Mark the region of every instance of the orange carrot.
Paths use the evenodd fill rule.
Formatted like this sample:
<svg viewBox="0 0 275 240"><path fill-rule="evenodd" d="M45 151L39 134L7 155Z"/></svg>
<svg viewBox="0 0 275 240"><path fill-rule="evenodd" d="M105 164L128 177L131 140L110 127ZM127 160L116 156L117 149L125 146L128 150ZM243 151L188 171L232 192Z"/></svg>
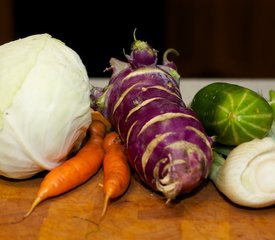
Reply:
<svg viewBox="0 0 275 240"><path fill-rule="evenodd" d="M102 121L100 122L104 123L105 126L107 131L109 132L111 130L112 126L110 122L98 111L93 111L92 114L92 119L95 120Z"/></svg>
<svg viewBox="0 0 275 240"><path fill-rule="evenodd" d="M127 189L130 183L131 175L130 170L124 148L118 135L116 132L109 132L105 137L103 143L103 147L105 151L105 156L103 161L104 179L103 189L105 197L104 198L104 203L103 210L101 216L103 217L106 212L109 200L109 199L113 199L118 197L122 195Z"/></svg>
<svg viewBox="0 0 275 240"><path fill-rule="evenodd" d="M59 166L50 171L45 177L42 182L40 186L35 199L30 209L24 216L25 217L29 216L35 207L42 201L51 197L57 196L70 190L85 182L99 170L102 165L104 156L103 142L106 132L106 128L105 124L98 120L93 120L89 128L90 138L82 148L78 151L76 155L69 159Z"/></svg>

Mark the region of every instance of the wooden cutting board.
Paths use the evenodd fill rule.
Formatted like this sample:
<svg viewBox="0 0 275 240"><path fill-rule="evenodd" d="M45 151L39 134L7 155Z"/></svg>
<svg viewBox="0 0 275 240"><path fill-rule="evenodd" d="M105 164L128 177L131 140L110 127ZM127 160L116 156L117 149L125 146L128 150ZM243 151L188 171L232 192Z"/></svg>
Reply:
<svg viewBox="0 0 275 240"><path fill-rule="evenodd" d="M275 239L275 207L255 210L238 207L227 200L221 195L210 181L205 182L194 194L183 196L177 201L167 206L163 197L147 189L133 177L130 187L122 197L110 203L105 217L100 222L100 215L103 204L102 182L103 178L102 169L97 174L84 184L75 189L60 196L46 200L39 205L30 216L23 221L19 221L30 207L43 176L41 175L28 180L14 181L0 178L0 239L10 239L14 240L21 239L43 239L47 240L58 239L74 240L79 239L124 240L156 240L163 239L176 240L181 239L212 240L247 239L251 240L256 239Z"/></svg>

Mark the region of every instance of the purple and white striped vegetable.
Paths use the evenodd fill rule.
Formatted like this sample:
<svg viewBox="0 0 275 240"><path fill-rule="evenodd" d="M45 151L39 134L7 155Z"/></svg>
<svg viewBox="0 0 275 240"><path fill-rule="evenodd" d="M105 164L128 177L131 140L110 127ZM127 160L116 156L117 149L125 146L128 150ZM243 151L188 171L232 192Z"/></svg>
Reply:
<svg viewBox="0 0 275 240"><path fill-rule="evenodd" d="M168 61L167 57L168 53L175 50L168 49L164 54L163 65L157 65L157 51L144 41L135 40L130 55L126 55L128 62L122 62L115 58L111 58L110 62L113 73L108 85L103 89L94 88L91 93L92 107L102 112L110 121L123 140L127 150L129 162L131 166L145 184L155 190L164 194L168 201L175 198L180 194L189 192L199 185L208 176L212 160L212 139L206 135L205 130L193 111L186 106L181 97L179 85L179 75L173 62Z"/></svg>

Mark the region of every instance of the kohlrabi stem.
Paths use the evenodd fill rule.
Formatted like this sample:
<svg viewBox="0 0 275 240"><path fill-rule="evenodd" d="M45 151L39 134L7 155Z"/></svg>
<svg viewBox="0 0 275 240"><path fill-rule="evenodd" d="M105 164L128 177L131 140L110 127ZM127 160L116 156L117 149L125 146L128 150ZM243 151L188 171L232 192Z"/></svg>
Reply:
<svg viewBox="0 0 275 240"><path fill-rule="evenodd" d="M137 41L136 36L136 32L137 28L135 28L133 34L134 42Z"/></svg>
<svg viewBox="0 0 275 240"><path fill-rule="evenodd" d="M167 49L164 53L163 58L163 64L166 65L170 64L172 62L168 60L168 54L172 53L176 55L177 56L179 56L180 55L178 51L172 48Z"/></svg>

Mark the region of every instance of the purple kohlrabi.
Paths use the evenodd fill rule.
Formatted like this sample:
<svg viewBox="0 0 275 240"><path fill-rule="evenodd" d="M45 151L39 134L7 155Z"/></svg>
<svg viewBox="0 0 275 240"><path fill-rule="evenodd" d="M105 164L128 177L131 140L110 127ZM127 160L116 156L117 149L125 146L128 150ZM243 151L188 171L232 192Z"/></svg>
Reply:
<svg viewBox="0 0 275 240"><path fill-rule="evenodd" d="M92 107L96 108L102 112L119 134L125 145L131 167L145 184L155 190L164 194L168 201L175 198L180 194L189 192L198 186L208 176L212 160L212 139L206 135L204 128L194 112L186 106L182 99L179 86L180 77L175 64L167 60L167 54L171 52L178 53L171 48L165 52L162 65L157 65L157 51L145 42L134 39L130 55L126 55L128 62L123 62L112 57L110 61L113 73L108 85L102 90L101 94L97 94L98 88L92 91Z"/></svg>

